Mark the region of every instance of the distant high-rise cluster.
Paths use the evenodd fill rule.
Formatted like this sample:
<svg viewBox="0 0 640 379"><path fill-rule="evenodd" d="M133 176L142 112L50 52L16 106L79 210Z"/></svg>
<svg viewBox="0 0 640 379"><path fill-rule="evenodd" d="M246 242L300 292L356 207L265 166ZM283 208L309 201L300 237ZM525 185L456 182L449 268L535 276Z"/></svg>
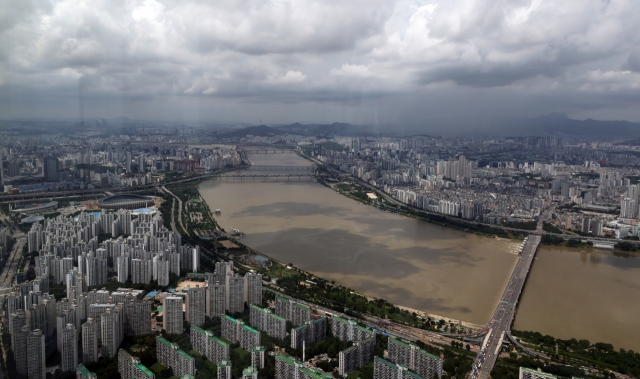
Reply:
<svg viewBox="0 0 640 379"><path fill-rule="evenodd" d="M216 262L214 272L208 274L208 283L205 296L205 314L210 317L222 316L227 310L230 314L244 312L244 303L262 305L262 275L251 271L247 272L244 277L234 273L233 262Z"/></svg>

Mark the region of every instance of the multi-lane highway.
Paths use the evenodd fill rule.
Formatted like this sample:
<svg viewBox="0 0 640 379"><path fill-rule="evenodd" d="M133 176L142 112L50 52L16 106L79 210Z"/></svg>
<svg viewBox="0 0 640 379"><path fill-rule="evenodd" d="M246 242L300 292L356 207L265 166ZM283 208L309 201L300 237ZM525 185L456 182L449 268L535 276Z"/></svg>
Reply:
<svg viewBox="0 0 640 379"><path fill-rule="evenodd" d="M489 379L491 371L495 364L500 352L503 340L507 337L514 319L518 300L524 287L525 282L541 239L540 234L531 234L528 238L524 247L521 255L513 271L506 288L495 311L485 338L473 366L472 372L470 376L471 379ZM541 233L542 221L538 223L537 233Z"/></svg>

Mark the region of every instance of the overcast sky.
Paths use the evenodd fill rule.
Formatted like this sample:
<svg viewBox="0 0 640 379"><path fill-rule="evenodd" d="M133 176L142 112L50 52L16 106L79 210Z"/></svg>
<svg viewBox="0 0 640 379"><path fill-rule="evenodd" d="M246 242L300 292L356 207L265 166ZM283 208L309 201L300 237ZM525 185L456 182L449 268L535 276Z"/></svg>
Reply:
<svg viewBox="0 0 640 379"><path fill-rule="evenodd" d="M640 122L640 0L469 0L399 1L381 0L271 1L249 0L0 0L0 118L37 117L71 118L80 117L119 117L166 120L205 120L249 123L342 122L420 126L438 118L488 118L496 116L533 116L558 111L575 118L624 119Z"/></svg>

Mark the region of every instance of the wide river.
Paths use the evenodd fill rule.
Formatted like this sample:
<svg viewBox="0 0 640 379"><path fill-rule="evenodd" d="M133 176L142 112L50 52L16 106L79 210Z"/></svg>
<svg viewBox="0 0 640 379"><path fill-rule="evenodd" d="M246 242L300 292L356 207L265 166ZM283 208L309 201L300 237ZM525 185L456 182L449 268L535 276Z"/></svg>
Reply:
<svg viewBox="0 0 640 379"><path fill-rule="evenodd" d="M371 296L382 298L399 305L434 314L479 324L488 322L517 260L517 244L511 241L479 236L385 212L359 203L317 183L305 182L223 182L212 180L200 185L199 190L211 209L220 208L223 213L217 217L220 226L237 228L248 235L241 241L260 252ZM639 282L638 258L627 259L617 264L606 264L607 259L624 259L601 254L599 267L608 266L607 271L620 282L615 288L626 295L628 302L605 292L613 288L601 274L605 270L593 269L594 264L568 258L572 253L560 252L543 247L534 265L516 321L516 329L535 330L562 338L574 337L613 343L617 347L640 349L629 337L636 333L620 332L637 328ZM250 160L256 165L287 166L303 166L311 164L294 154L252 155ZM568 285L573 272L578 276L599 276L587 287ZM621 323L620 327L604 329L603 323ZM551 271L542 265L548 258ZM556 296L561 304L550 302ZM594 329L606 331L598 335ZM591 268L587 274L585 267Z"/></svg>

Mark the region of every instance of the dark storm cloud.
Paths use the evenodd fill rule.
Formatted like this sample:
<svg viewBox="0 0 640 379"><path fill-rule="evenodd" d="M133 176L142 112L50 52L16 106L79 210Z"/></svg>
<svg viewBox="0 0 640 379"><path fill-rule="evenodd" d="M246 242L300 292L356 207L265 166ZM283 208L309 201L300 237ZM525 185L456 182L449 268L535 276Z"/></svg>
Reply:
<svg viewBox="0 0 640 379"><path fill-rule="evenodd" d="M514 102L508 112L532 115L555 110L594 115L637 114L637 90L640 85L640 36L636 32L640 10L632 0L479 0L421 1L361 0L353 1L271 0L187 1L165 0L26 0L20 1L0 0L0 109L6 117L41 116L77 116L77 103L81 100L87 116L114 117L124 112L133 117L164 117L164 113L181 113L179 107L199 110L192 117L246 121L246 117L268 116L270 122L307 121L338 121L419 125L425 116L444 116L464 108L473 118L473 106L479 95L485 102L483 110L505 113L500 99L507 98ZM470 102L447 105L436 100L443 96ZM123 106L100 106L104 102L122 101Z"/></svg>

